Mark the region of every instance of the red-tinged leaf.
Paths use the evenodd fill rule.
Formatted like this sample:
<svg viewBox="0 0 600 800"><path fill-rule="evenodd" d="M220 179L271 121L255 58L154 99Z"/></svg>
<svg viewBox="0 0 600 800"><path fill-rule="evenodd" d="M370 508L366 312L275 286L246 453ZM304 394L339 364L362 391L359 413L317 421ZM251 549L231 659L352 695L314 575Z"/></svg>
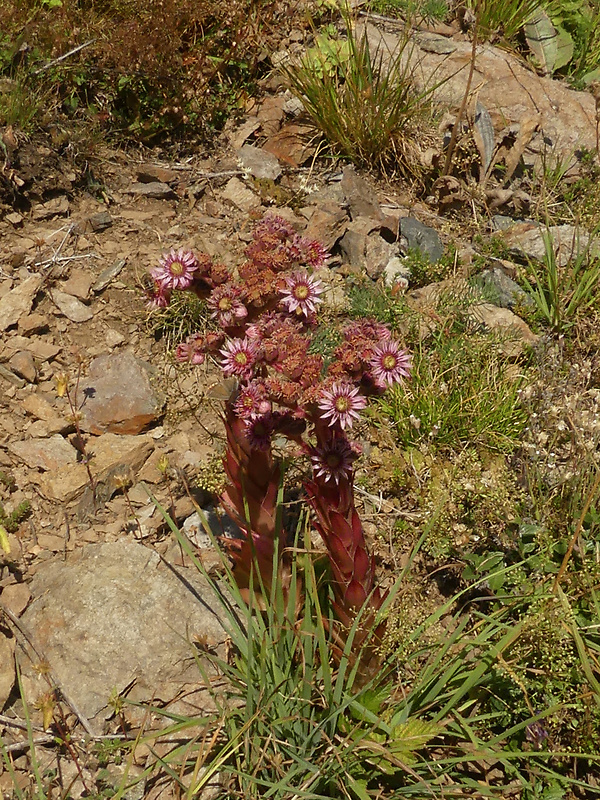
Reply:
<svg viewBox="0 0 600 800"><path fill-rule="evenodd" d="M372 585L373 572L372 567L372 562L367 553L362 547L359 547L354 556L354 564L353 575L354 579L359 581L363 586L366 592L370 592Z"/></svg>
<svg viewBox="0 0 600 800"><path fill-rule="evenodd" d="M329 518L332 531L343 543L350 554L354 549L354 541L352 529L343 515L336 511L332 510L329 514Z"/></svg>
<svg viewBox="0 0 600 800"><path fill-rule="evenodd" d="M355 541L355 546L365 547L364 533L361 521L359 515L353 507L351 521L354 543Z"/></svg>
<svg viewBox="0 0 600 800"><path fill-rule="evenodd" d="M344 595L344 602L345 606L351 609L361 609L367 598L367 594L361 584L355 580L351 580Z"/></svg>
<svg viewBox="0 0 600 800"><path fill-rule="evenodd" d="M345 582L352 577L354 569L354 560L351 555L347 550L343 542L334 534L328 537L326 542L329 552L330 559L336 567L345 577Z"/></svg>

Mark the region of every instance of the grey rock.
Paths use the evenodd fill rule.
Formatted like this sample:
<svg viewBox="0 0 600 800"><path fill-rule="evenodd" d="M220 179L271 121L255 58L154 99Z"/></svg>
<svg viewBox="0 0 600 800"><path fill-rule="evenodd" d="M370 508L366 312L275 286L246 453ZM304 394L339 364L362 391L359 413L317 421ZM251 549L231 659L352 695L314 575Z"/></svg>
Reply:
<svg viewBox="0 0 600 800"><path fill-rule="evenodd" d="M105 333L105 341L107 345L111 349L117 347L122 344L126 341L126 337L121 333L117 330L112 328L108 328Z"/></svg>
<svg viewBox="0 0 600 800"><path fill-rule="evenodd" d="M154 448L154 444L150 436L140 434L132 436L107 433L89 440L87 452L92 455L91 466L98 494L110 494L110 487L106 491L103 485L110 482L118 470L128 476L130 468L134 476L151 454ZM49 499L60 503L69 502L82 494L89 485L89 479L86 468L83 463L77 463L68 469L62 468L50 471L40 476L38 486L41 493Z"/></svg>
<svg viewBox="0 0 600 800"><path fill-rule="evenodd" d="M13 212L6 215L4 219L16 228L22 227L23 223L23 216L17 212Z"/></svg>
<svg viewBox="0 0 600 800"><path fill-rule="evenodd" d="M346 261L355 267L367 269L369 252L372 258L378 259L378 249L377 245L369 242L370 238L379 239L380 221L372 218L362 216L354 219L347 225L347 229L339 243L341 251ZM386 256L389 258L391 254Z"/></svg>
<svg viewBox="0 0 600 800"><path fill-rule="evenodd" d="M170 184L178 181L181 175L175 170L152 164L147 164L140 166L137 170L137 178L140 183L149 183L158 182L166 184Z"/></svg>
<svg viewBox="0 0 600 800"><path fill-rule="evenodd" d="M299 116L304 110L304 105L300 99L296 97L292 97L287 99L283 107L284 112L290 116L295 117Z"/></svg>
<svg viewBox="0 0 600 800"><path fill-rule="evenodd" d="M215 538L226 536L232 538L242 538L243 535L240 529L225 513L219 512L212 504L202 510L204 520L199 512L195 512L184 521L183 526L183 531L190 541L197 547L201 549L214 547L212 541L206 529L205 525L207 525Z"/></svg>
<svg viewBox="0 0 600 800"><path fill-rule="evenodd" d="M144 183L140 182L132 184L126 192L138 196L143 196L154 199L167 199L174 196L174 191L169 185L159 181L152 181L154 182Z"/></svg>
<svg viewBox="0 0 600 800"><path fill-rule="evenodd" d="M78 323L86 322L93 318L93 312L90 307L84 304L79 300L73 296L61 291L57 289L54 289L49 292L51 298L63 315L73 322Z"/></svg>
<svg viewBox="0 0 600 800"><path fill-rule="evenodd" d="M367 235L357 231L348 229L344 234L339 243L340 250L345 261L355 267L362 269L366 269L366 251Z"/></svg>
<svg viewBox="0 0 600 800"><path fill-rule="evenodd" d="M95 434L105 433L130 434L135 435L159 419L166 401L162 392L153 386L155 371L150 364L136 357L130 349L122 352L100 356L92 361L87 377L79 383L79 396L86 399L81 403L81 428Z"/></svg>
<svg viewBox="0 0 600 800"><path fill-rule="evenodd" d="M366 269L367 273L372 280L376 280L380 278L391 258L397 255L398 251L398 246L388 242L376 232L367 236L366 249Z"/></svg>
<svg viewBox="0 0 600 800"><path fill-rule="evenodd" d="M23 388L25 385L25 381L10 370L6 367L0 363L0 377L7 381L18 388Z"/></svg>
<svg viewBox="0 0 600 800"><path fill-rule="evenodd" d="M33 334L41 332L48 328L49 321L47 316L35 312L19 319L18 326L19 333L27 337L31 336Z"/></svg>
<svg viewBox="0 0 600 800"><path fill-rule="evenodd" d="M49 219L55 216L63 216L67 214L69 210L69 202L66 196L63 195L48 201L48 202L35 206L32 213L33 220L38 221Z"/></svg>
<svg viewBox="0 0 600 800"><path fill-rule="evenodd" d="M100 294L120 273L127 262L123 259L118 259L109 267L102 271L102 272L95 282L92 287L92 292L95 294Z"/></svg>
<svg viewBox="0 0 600 800"><path fill-rule="evenodd" d="M18 375L30 383L34 383L37 376L37 372L34 360L32 354L27 350L19 350L13 355L9 361L9 364L12 370Z"/></svg>
<svg viewBox="0 0 600 800"><path fill-rule="evenodd" d="M486 299L498 307L513 309L515 305L525 305L532 306L533 302L526 292L499 267L494 267L483 271L474 278L474 282L482 291Z"/></svg>
<svg viewBox="0 0 600 800"><path fill-rule="evenodd" d="M597 243L591 243L589 233L573 225L567 224L547 227L529 223L519 223L504 231L502 235L506 244L512 251L543 263L546 259L546 235L549 235L555 254L558 266L564 267L574 258L585 251L589 246L596 255L600 255L600 248Z"/></svg>
<svg viewBox="0 0 600 800"><path fill-rule="evenodd" d="M43 278L40 274L35 274L30 276L6 294L0 300L0 331L4 331L18 322L21 317L29 313L33 304L33 302L41 286Z"/></svg>
<svg viewBox="0 0 600 800"><path fill-rule="evenodd" d="M10 349L12 355L19 350L25 350L29 351L35 360L45 362L53 359L61 350L60 346L54 344L41 337L28 337L12 334L7 343L7 349Z"/></svg>
<svg viewBox="0 0 600 800"><path fill-rule="evenodd" d="M471 313L475 320L481 324L487 329L493 331L510 333L522 340L525 344L534 345L538 341L539 337L535 335L524 321L510 310L505 308L501 308L489 303L481 303L471 307Z"/></svg>
<svg viewBox="0 0 600 800"><path fill-rule="evenodd" d="M370 217L377 220L382 220L384 216L376 195L374 188L368 184L366 180L359 176L353 166L349 166L344 169L341 182L341 185L344 192L347 206L352 219L359 217Z"/></svg>
<svg viewBox="0 0 600 800"><path fill-rule="evenodd" d="M21 406L27 413L36 419L46 421L54 419L58 417L58 412L54 405L45 396L35 393L26 396L22 401Z"/></svg>
<svg viewBox="0 0 600 800"><path fill-rule="evenodd" d="M50 560L39 566L31 585L33 600L21 620L47 661L61 689L86 717L97 734L103 734L104 720L113 713L108 700L114 692L122 692L133 680L138 700L172 700L182 688L188 690L203 684L194 656L193 639L198 638L212 648L222 644L226 638L224 618L213 590L197 571L164 563L156 553L137 543L121 541L114 543L91 544L73 552L65 563L62 558ZM19 661L24 671L33 672L27 661L19 652ZM29 696L27 700L35 704L37 698ZM34 691L31 681L25 685Z"/></svg>
<svg viewBox="0 0 600 800"><path fill-rule="evenodd" d="M61 290L67 294L77 298L83 301L87 300L90 292L91 286L94 281L94 274L87 270L76 269L71 272L69 279L61 285Z"/></svg>
<svg viewBox="0 0 600 800"><path fill-rule="evenodd" d="M15 616L19 617L26 608L31 598L31 593L28 584L24 583L16 583L4 586L0 595L3 607L9 609Z"/></svg>
<svg viewBox="0 0 600 800"><path fill-rule="evenodd" d="M322 243L329 253L334 245L343 235L346 229L348 222L348 217L345 211L338 206L337 203L328 203L315 209L304 232L307 237L315 239Z"/></svg>
<svg viewBox="0 0 600 800"><path fill-rule="evenodd" d="M113 220L109 212L104 211L93 214L89 218L89 222L91 227L94 232L100 232L107 229L113 225Z"/></svg>
<svg viewBox="0 0 600 800"><path fill-rule="evenodd" d="M492 230L497 231L506 230L515 224L515 220L508 216L504 215L497 214L492 216L490 221Z"/></svg>
<svg viewBox="0 0 600 800"><path fill-rule="evenodd" d="M277 180L282 175L282 169L276 156L262 149L249 144L245 144L237 151L237 155L241 163L243 169L247 171L256 178L261 179Z"/></svg>
<svg viewBox="0 0 600 800"><path fill-rule="evenodd" d="M524 160L530 154L535 161L536 169L543 169L549 150L559 163L573 164L575 151L586 149L595 152L596 146L595 102L591 92L581 92L570 88L563 82L536 74L518 57L488 43L482 43L477 49L477 98L488 110L497 134L512 124L527 125L536 121L536 130L524 154ZM451 53L426 52L419 47L405 49L404 63L419 90L433 89L431 99L435 105L447 107L453 112L459 109L468 90L470 72L469 68L472 45L468 38L453 39L456 49ZM403 34L396 31L388 31L372 22L358 21L356 35L360 37L365 30L372 53L377 52L385 69L396 56Z"/></svg>
<svg viewBox="0 0 600 800"><path fill-rule="evenodd" d="M454 52L457 48L456 43L444 36L430 32L422 32L417 37L417 42L419 47L426 52L441 54L449 54Z"/></svg>
<svg viewBox="0 0 600 800"><path fill-rule="evenodd" d="M422 255L428 257L431 262L436 262L443 256L444 250L439 234L432 228L425 225L415 218L411 217L407 217L399 219L399 234L405 238L409 249L418 251Z"/></svg>

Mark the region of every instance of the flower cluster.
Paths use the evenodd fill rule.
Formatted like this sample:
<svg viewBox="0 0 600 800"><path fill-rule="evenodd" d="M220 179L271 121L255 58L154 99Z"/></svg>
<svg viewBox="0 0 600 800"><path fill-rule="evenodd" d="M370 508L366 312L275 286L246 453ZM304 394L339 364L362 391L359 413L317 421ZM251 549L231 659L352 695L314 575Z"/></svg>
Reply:
<svg viewBox="0 0 600 800"><path fill-rule="evenodd" d="M182 250L169 252L151 273L155 287L150 301L154 306L168 303L172 291L184 289L206 298L216 329L189 337L175 352L178 360L201 365L208 354L218 362L225 376L235 378L238 384L226 406L227 449L225 467L229 483L222 502L247 535L245 546L230 544L239 582L247 579L249 566L241 561L259 552L268 573L262 576L266 585L272 574L268 561L276 540L274 479L278 476L271 441L277 434L295 443L312 469L312 478L305 487L331 560L338 616L345 625L356 608L369 597L373 614L383 600L375 588L374 572L354 505L353 492L354 465L361 448L348 438L366 406L369 396L378 395L411 376L411 358L385 325L373 320L350 321L341 332L341 343L334 351L328 366L311 347L325 290L324 279L327 254L319 243L299 235L287 221L275 215L267 215L255 228L245 254L247 259L234 274L208 257Z"/></svg>
<svg viewBox="0 0 600 800"><path fill-rule="evenodd" d="M155 305L164 304L174 290L186 289L206 298L217 329L203 335L195 334L177 347L176 359L200 365L209 353L218 360L225 376L235 377L239 385L231 401L234 412L243 423L249 444L263 450L270 445L271 436L302 420L305 434L301 446L313 465L316 482L339 484L341 479L351 480L356 450L346 436L358 421L370 395L379 394L410 376L411 359L385 325L373 320L359 320L348 323L326 371L321 357L309 352L317 314L326 287L313 271L324 266L328 256L321 244L298 234L290 223L276 215L268 215L256 225L237 279L222 265L216 265L209 257L181 249L164 255L158 267L150 271L156 288L152 301Z"/></svg>

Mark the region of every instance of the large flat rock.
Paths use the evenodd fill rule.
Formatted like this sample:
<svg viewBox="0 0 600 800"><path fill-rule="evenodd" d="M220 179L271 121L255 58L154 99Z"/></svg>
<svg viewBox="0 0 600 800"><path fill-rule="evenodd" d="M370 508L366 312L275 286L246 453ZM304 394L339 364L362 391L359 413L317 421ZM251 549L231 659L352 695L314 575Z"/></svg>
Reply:
<svg viewBox="0 0 600 800"><path fill-rule="evenodd" d="M211 648L223 643L226 636L213 590L196 570L165 564L155 552L138 543L120 541L115 543L92 544L74 552L65 563L60 557L44 563L37 571L31 585L33 599L22 620L62 689L88 719L98 735L103 732L104 720L113 712L107 704L112 693L121 692L135 680L137 700L171 700L183 689L192 691L203 684L194 655L193 639L197 638ZM21 650L19 659L27 680L28 701L34 704L48 688Z"/></svg>
<svg viewBox="0 0 600 800"><path fill-rule="evenodd" d="M572 162L576 150L584 148L594 151L596 147L595 101L590 93L572 90L563 82L540 76L525 67L520 59L507 52L488 44L478 45L470 96L477 98L490 114L496 133L512 124L524 125L529 119L539 126L525 154L533 161L542 166L542 159L549 154L568 163ZM406 48L405 55L410 58L415 80L419 86L436 87L433 96L435 102L457 111L463 101L470 67L472 42L438 37L442 52L433 52L431 37L420 35L410 41L415 46ZM365 28L372 51L378 51L386 64L398 50L399 35L382 31L369 22ZM364 29L362 24L358 27L359 33Z"/></svg>

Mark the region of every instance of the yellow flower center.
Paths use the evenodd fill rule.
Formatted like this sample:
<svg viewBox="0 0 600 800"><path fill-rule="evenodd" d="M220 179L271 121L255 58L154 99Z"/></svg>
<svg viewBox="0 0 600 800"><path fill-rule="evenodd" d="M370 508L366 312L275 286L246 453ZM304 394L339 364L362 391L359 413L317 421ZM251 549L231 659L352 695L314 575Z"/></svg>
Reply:
<svg viewBox="0 0 600 800"><path fill-rule="evenodd" d="M397 360L395 355L389 354L382 358L382 366L387 370L391 370L395 368L397 364Z"/></svg>
<svg viewBox="0 0 600 800"><path fill-rule="evenodd" d="M234 356L234 360L238 365L243 366L247 365L249 360L247 354L244 352L239 352Z"/></svg>
<svg viewBox="0 0 600 800"><path fill-rule="evenodd" d="M185 265L178 261L171 262L170 269L171 273L175 276L179 276L185 273L186 270Z"/></svg>
<svg viewBox="0 0 600 800"><path fill-rule="evenodd" d="M337 398L335 402L335 407L338 412L346 412L350 407L350 403L349 398L343 396Z"/></svg>
<svg viewBox="0 0 600 800"><path fill-rule="evenodd" d="M300 300L304 300L308 297L309 293L309 289L307 285L301 285L296 286L294 290L294 295L296 299Z"/></svg>
<svg viewBox="0 0 600 800"><path fill-rule="evenodd" d="M224 297L219 300L218 307L219 311L229 311L232 307L232 302L230 297Z"/></svg>

